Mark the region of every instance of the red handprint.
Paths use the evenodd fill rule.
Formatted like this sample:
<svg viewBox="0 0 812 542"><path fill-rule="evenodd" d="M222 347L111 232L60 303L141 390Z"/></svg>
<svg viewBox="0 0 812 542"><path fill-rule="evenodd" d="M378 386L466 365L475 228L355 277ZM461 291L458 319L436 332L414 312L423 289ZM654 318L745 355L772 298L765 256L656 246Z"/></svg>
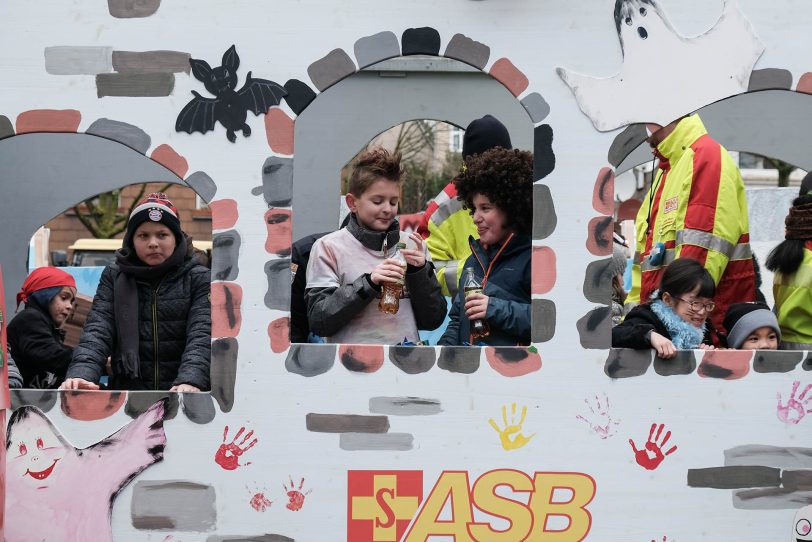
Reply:
<svg viewBox="0 0 812 542"><path fill-rule="evenodd" d="M662 541L663 542L667 542L667 536L663 536ZM656 540L652 539L651 542L657 542Z"/></svg>
<svg viewBox="0 0 812 542"><path fill-rule="evenodd" d="M635 454L636 463L648 470L655 470L665 458L667 456L677 450L676 444L663 454L662 449L667 443L671 436L671 431L667 431L663 437L662 441L658 443L656 442L660 437L664 428L664 424L657 425L656 423L652 423L649 435L648 440L643 448L638 450L632 439L628 440ZM648 452L652 453L654 457L650 457ZM657 428L656 436L654 433Z"/></svg>
<svg viewBox="0 0 812 542"><path fill-rule="evenodd" d="M808 384L796 400L796 394L801 382L796 380L793 383L791 394L785 406L782 403L781 392L776 393L778 402L777 411L778 418L783 422L789 424L797 424L804 418L807 413L812 413L812 395L806 397L809 391L812 390L812 384Z"/></svg>
<svg viewBox="0 0 812 542"><path fill-rule="evenodd" d="M286 508L292 511L299 511L304 504L305 496L311 492L312 490L302 493L303 484L305 480L303 476L297 488L289 475L290 487L283 483L283 487L290 501L286 504Z"/></svg>
<svg viewBox="0 0 812 542"><path fill-rule="evenodd" d="M248 504L257 512L264 512L271 507L273 501L266 496L267 489L263 488L261 489L255 485L250 489L246 484L246 490L251 497Z"/></svg>
<svg viewBox="0 0 812 542"><path fill-rule="evenodd" d="M271 506L273 501L267 498L262 492L257 492L259 493L254 494L250 500L249 503L252 508L258 512L263 512Z"/></svg>
<svg viewBox="0 0 812 542"><path fill-rule="evenodd" d="M228 426L224 427L223 442L218 449L215 455L215 462L220 465L223 469L230 470L235 470L237 467L251 464L251 462L247 462L241 465L238 458L258 442L256 437L246 445L245 444L253 434L253 430L248 432L237 445L237 440L245 432L245 427L241 427L230 443L226 443L228 431Z"/></svg>

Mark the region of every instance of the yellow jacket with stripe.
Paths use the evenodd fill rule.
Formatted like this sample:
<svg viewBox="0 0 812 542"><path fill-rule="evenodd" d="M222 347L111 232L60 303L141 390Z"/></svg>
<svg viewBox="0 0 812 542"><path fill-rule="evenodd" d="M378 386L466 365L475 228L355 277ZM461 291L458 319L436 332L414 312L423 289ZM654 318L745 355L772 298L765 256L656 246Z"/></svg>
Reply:
<svg viewBox="0 0 812 542"><path fill-rule="evenodd" d="M774 274L773 290L775 302L775 309L781 331L781 349L812 350L812 241L807 241L804 250L804 256L801 264L794 274L788 275L778 272Z"/></svg>
<svg viewBox="0 0 812 542"><path fill-rule="evenodd" d="M699 261L709 271L717 285L715 300L717 308L710 318L718 330L728 306L734 302L755 300L755 274L749 242L748 214L744 186L738 168L725 148L709 136L700 118L694 115L683 118L654 151L660 162L648 195L644 199L636 218L636 248L632 278L632 289L626 302L636 303L645 302L659 286L662 275L670 262L679 257L688 257ZM649 258L659 243L665 252L661 262Z"/></svg>
<svg viewBox="0 0 812 542"><path fill-rule="evenodd" d="M437 277L442 289L443 295L455 298L465 261L471 254L469 243L469 236L478 239L478 233L468 210L464 209L461 201L457 200L456 189L453 182L448 184L428 206L418 230L425 240L436 269Z"/></svg>

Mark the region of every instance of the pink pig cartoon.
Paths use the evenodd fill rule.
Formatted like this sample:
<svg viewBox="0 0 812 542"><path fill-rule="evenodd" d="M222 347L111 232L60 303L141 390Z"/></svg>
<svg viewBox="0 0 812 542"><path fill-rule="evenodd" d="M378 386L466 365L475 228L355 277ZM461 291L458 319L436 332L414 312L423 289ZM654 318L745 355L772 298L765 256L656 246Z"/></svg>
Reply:
<svg viewBox="0 0 812 542"><path fill-rule="evenodd" d="M166 439L163 427L166 401L159 401L134 420L110 436L84 449L74 448L40 409L25 405L14 412L8 423L6 445L6 508L5 541L12 542L36 540L63 541L91 540L112 541L111 517L113 501L118 493L147 467L162 460Z"/></svg>

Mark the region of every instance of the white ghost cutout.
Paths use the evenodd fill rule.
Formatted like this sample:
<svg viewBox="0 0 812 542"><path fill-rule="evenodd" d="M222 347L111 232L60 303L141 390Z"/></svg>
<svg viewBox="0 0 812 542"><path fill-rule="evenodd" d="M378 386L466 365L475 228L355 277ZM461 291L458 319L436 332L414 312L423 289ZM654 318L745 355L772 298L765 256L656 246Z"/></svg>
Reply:
<svg viewBox="0 0 812 542"><path fill-rule="evenodd" d="M708 104L746 91L753 67L764 50L763 44L754 33L750 24L733 1L723 0L723 13L710 30L694 38L687 38L678 34L670 24L666 15L653 0L616 0L615 21L624 57L620 73L610 78L597 78L557 68L557 73L573 92L580 108L590 119L597 130L608 131L634 123L649 122L665 125Z"/></svg>
<svg viewBox="0 0 812 542"><path fill-rule="evenodd" d="M812 541L812 505L808 505L798 510L794 518L791 539L790 537L791 542L801 542Z"/></svg>
<svg viewBox="0 0 812 542"><path fill-rule="evenodd" d="M6 443L6 519L4 533L6 542L45 540L51 542L112 541L111 517L113 502L118 493L142 471L162 459L166 439L163 427L165 401L159 401L138 417L112 435L84 449L75 449L40 409L32 406L18 408L9 420Z"/></svg>

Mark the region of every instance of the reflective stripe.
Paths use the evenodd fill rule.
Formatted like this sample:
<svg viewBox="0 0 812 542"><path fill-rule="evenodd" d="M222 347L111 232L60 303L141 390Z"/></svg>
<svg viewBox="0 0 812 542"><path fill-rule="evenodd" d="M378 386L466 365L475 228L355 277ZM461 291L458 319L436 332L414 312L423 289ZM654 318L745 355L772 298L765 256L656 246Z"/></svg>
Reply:
<svg viewBox="0 0 812 542"><path fill-rule="evenodd" d="M438 226L454 213L462 209L463 203L455 198L453 199L449 199L440 204L435 212L431 216L430 221Z"/></svg>
<svg viewBox="0 0 812 542"><path fill-rule="evenodd" d="M749 243L740 243L735 246L733 252L729 258L732 261L737 260L741 260L752 259L753 255Z"/></svg>
<svg viewBox="0 0 812 542"><path fill-rule="evenodd" d="M642 260L641 257L641 252L639 251L637 251L634 253L633 264L638 265L640 264Z"/></svg>
<svg viewBox="0 0 812 542"><path fill-rule="evenodd" d="M642 272L646 272L659 270L664 266L668 265L674 261L676 257L676 249L666 249L664 255L663 262L659 265L654 266L650 263L650 259L648 258L641 262L640 268Z"/></svg>
<svg viewBox="0 0 812 542"><path fill-rule="evenodd" d="M783 341L783 339L780 343L779 349L784 350L803 350L812 351L812 343L806 343Z"/></svg>
<svg viewBox="0 0 812 542"><path fill-rule="evenodd" d="M444 262L446 265L443 271L446 287L452 299L456 297L458 289L457 273L458 265L458 261L452 261Z"/></svg>
<svg viewBox="0 0 812 542"><path fill-rule="evenodd" d="M734 245L730 242L709 232L691 229L685 229L677 231L676 240L677 245L686 244L690 244L695 245L722 253L729 256L734 249Z"/></svg>
<svg viewBox="0 0 812 542"><path fill-rule="evenodd" d="M438 207L450 199L450 198L448 194L444 189L434 198L434 202Z"/></svg>
<svg viewBox="0 0 812 542"><path fill-rule="evenodd" d="M731 260L740 260L752 258L752 252L749 243L740 243L735 245L725 239L706 231L691 229L683 229L676 233L676 245L689 244L698 246L724 254Z"/></svg>

